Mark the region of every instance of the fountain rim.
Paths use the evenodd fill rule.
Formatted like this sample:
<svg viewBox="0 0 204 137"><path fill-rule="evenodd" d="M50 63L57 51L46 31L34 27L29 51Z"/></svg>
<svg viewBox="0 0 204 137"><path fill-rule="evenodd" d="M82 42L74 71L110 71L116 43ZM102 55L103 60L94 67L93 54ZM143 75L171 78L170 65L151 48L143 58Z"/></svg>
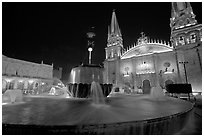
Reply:
<svg viewBox="0 0 204 137"><path fill-rule="evenodd" d="M108 123L92 124L82 124L66 125L43 125L31 124L25 125L27 124L12 124L2 123L2 127L3 125L6 129L7 126L13 126L11 127L20 126L25 126L36 128L34 127L45 128L57 128L64 127L68 128L66 127L74 128L75 130L88 127L91 128L94 126L97 126L94 128L103 128L108 126L117 125L119 126L129 124L147 123L151 123L165 121L163 120L173 119L180 116L181 117L186 114L191 112L193 110L194 104L191 105L193 106L189 109L185 111L181 112L171 115L162 117L146 119L142 120L132 121L118 122Z"/></svg>
<svg viewBox="0 0 204 137"><path fill-rule="evenodd" d="M57 125L55 124L51 125L33 124L11 124L3 122L2 123L2 134L10 134L10 132L16 133L16 135L21 134L31 134L34 132L38 132L42 134L48 134L46 135L53 134L102 134L125 134L125 130L129 129L131 134L146 135L151 133L156 135L157 134L174 134L180 131L184 127L186 122L185 121L189 119L189 118L193 112L193 110L195 103L184 101L186 100L179 100L184 102L188 104L190 106L185 109L185 110L174 112L176 113L165 115L167 116L160 116L149 118L135 120L125 121L97 123L77 124L61 124ZM155 124L160 127L162 127L160 126L168 123L173 126L170 126L168 128L161 132L154 126L153 130L146 128L149 127L153 127L150 125ZM174 122L180 122L182 123L177 125L179 126L174 127ZM134 131L130 130L134 128L135 129L140 128L140 130ZM176 98L172 98L172 99L177 100ZM28 129L25 132L24 129ZM118 130L121 129L119 133Z"/></svg>
<svg viewBox="0 0 204 137"><path fill-rule="evenodd" d="M146 121L147 123L156 122L164 120L170 119L174 117L177 117L184 114L188 113L193 110L195 103L189 102L191 104L191 108L187 109L184 111L176 113L171 115L160 117L153 118L141 119L143 120L130 121L118 122L104 123L96 124L98 123L86 124L82 124L66 125L50 125L32 124L34 125L30 124L11 124L3 123L2 121L2 125L17 125L21 126L19 125L32 126L41 126L46 127L57 126L55 127L65 126L69 127L72 126L70 127L77 126L88 126L99 125L97 126L106 125L118 124L133 123L142 123ZM181 100L184 101L186 100Z"/></svg>

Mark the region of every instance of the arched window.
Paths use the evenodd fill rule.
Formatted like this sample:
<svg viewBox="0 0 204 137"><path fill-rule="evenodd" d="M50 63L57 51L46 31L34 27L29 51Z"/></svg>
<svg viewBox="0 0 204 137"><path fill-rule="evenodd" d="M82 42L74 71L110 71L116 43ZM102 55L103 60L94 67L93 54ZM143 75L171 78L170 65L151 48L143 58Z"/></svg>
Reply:
<svg viewBox="0 0 204 137"><path fill-rule="evenodd" d="M184 36L180 36L179 38L179 42L182 46L183 44L184 46L185 42Z"/></svg>
<svg viewBox="0 0 204 137"><path fill-rule="evenodd" d="M190 39L191 43L195 43L196 41L196 34L195 33L191 33L190 35Z"/></svg>

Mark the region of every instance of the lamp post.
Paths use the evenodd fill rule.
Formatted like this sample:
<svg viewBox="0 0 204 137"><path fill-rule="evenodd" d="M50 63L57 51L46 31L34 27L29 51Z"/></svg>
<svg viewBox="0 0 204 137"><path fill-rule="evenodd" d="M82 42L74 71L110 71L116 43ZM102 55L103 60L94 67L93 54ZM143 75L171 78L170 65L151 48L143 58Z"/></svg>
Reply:
<svg viewBox="0 0 204 137"><path fill-rule="evenodd" d="M180 63L179 61L179 64L183 64L184 68L185 77L186 81L187 84L188 82L186 69L186 64L189 62L185 61L181 61Z"/></svg>
<svg viewBox="0 0 204 137"><path fill-rule="evenodd" d="M93 49L94 48L90 47L88 48L89 54L89 64L91 64L91 53Z"/></svg>
<svg viewBox="0 0 204 137"><path fill-rule="evenodd" d="M91 27L91 28L90 32L87 33L88 43L89 59L89 64L91 64L91 52L93 51L94 43L94 37L96 36L94 32L94 27Z"/></svg>

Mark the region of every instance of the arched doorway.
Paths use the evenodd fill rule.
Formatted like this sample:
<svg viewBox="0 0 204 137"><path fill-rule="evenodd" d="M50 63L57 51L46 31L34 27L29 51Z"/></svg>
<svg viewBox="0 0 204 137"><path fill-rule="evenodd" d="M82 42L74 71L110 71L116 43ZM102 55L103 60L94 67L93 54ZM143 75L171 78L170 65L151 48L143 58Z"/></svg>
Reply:
<svg viewBox="0 0 204 137"><path fill-rule="evenodd" d="M173 84L173 81L168 79L168 80L165 81L165 89L168 84Z"/></svg>
<svg viewBox="0 0 204 137"><path fill-rule="evenodd" d="M150 82L149 80L144 80L143 83L143 88L142 86L143 94L150 94L151 89Z"/></svg>

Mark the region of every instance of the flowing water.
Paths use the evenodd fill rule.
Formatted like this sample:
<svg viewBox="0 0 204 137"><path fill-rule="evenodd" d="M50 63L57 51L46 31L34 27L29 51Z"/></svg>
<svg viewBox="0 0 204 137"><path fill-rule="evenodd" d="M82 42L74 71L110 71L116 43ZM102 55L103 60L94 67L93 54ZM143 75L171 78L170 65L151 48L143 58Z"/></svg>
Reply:
<svg viewBox="0 0 204 137"><path fill-rule="evenodd" d="M101 105L105 104L105 98L103 94L103 92L100 86L100 84L94 81L93 81L91 85L91 97L94 105L95 104L101 104Z"/></svg>
<svg viewBox="0 0 204 137"><path fill-rule="evenodd" d="M99 84L95 82L92 82L91 89L91 98L87 99L68 98L46 97L24 97L24 103L20 104L11 104L2 106L2 123L12 124L37 125L65 125L98 124L106 124L111 123L126 122L144 120L151 119L168 116L188 110L192 108L192 104L191 103L173 98L166 98L162 100L157 100L153 99L150 95L138 95L114 97L104 98L102 91Z"/></svg>

